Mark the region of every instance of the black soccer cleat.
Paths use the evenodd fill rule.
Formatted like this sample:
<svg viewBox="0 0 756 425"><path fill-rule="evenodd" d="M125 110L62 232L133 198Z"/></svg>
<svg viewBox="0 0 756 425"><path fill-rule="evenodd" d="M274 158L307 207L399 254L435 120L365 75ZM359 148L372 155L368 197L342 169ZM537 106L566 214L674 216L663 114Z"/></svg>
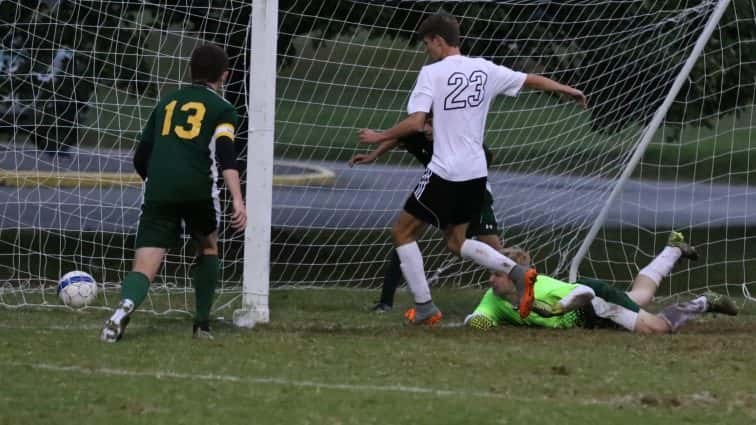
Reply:
<svg viewBox="0 0 756 425"><path fill-rule="evenodd" d="M693 261L699 260L699 256L694 246L693 246L684 241L684 236L681 232L673 231L669 234L667 246L676 247L680 249L681 253L681 257Z"/></svg>

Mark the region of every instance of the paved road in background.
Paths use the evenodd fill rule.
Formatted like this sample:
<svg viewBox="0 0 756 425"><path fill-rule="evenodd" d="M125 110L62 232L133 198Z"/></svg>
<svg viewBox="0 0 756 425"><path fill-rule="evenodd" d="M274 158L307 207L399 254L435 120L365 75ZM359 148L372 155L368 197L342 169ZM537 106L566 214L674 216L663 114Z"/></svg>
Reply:
<svg viewBox="0 0 756 425"><path fill-rule="evenodd" d="M371 229L388 227L402 207L406 197L423 172L419 167L372 165L349 168L346 164L329 162L311 162L333 170L336 176L334 184L329 186L273 187L273 225L278 227ZM625 187L621 197L611 208L607 225L686 228L693 226L735 226L756 225L756 190L748 186L733 186L698 183L659 183L631 181ZM125 187L83 188L34 188L0 187L0 229L26 227L97 231L134 232L138 219L141 189ZM489 179L496 199L495 209L497 216L505 227L523 226L531 228L535 227L590 226L611 189L611 181L605 179L492 172ZM32 151L18 152L0 150L0 169L39 170L133 172L129 156L119 152L97 155L91 152L81 152L68 158L56 159Z"/></svg>

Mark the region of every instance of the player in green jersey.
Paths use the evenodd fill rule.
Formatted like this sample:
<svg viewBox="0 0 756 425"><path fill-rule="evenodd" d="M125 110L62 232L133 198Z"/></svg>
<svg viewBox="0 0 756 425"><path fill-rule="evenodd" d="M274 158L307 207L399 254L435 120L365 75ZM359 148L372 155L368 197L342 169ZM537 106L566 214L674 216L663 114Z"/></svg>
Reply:
<svg viewBox="0 0 756 425"><path fill-rule="evenodd" d="M193 272L196 301L193 336L200 339L212 339L209 327L209 317L219 273L217 239L221 213L217 183L219 167L233 200L232 226L241 231L246 225L246 210L241 192L234 140L238 118L234 107L218 93L228 76L228 57L224 50L214 45L202 45L193 51L190 64L192 84L168 94L155 106L143 131L134 158L135 169L145 181L144 197L135 244L136 251L132 271L126 274L121 286L121 301L102 329L101 340L112 343L120 340L133 312L146 298L149 286L160 268L167 250L178 245L182 230L182 223L196 244L197 257Z"/></svg>
<svg viewBox="0 0 756 425"><path fill-rule="evenodd" d="M656 315L641 309L651 301L663 277L667 275L679 258L697 259L695 248L684 242L683 234L672 232L667 247L647 266L639 272L630 291L623 292L597 279L580 279L575 283L568 283L543 275L538 276L535 287L535 300L532 314L523 320L511 305L517 299L514 286L508 276L501 273L492 273L490 280L491 286L474 312L466 318L465 323L471 327L484 330L506 323L517 325L553 328L596 327L623 328L636 333L664 333L675 332L686 322L706 312L717 312L730 315L737 315L737 308L732 300L720 294L709 292L690 301L670 305ZM530 263L530 258L526 251L518 249L507 249L504 254L524 265Z"/></svg>
<svg viewBox="0 0 756 425"><path fill-rule="evenodd" d="M426 121L422 132L397 139L388 140L382 143L372 151L366 154L356 154L349 160L349 165L369 164L385 153L397 147L403 148L427 168L433 154L433 141L432 112L426 115ZM469 224L466 234L468 238L476 237L480 241L485 243L497 250L502 250L502 243L499 234L499 229L493 209L493 196L488 186L478 219ZM392 310L396 290L402 279L402 274L399 257L396 250L392 250L390 257L386 264L380 298L371 310L378 313L384 313ZM486 155L486 162L490 165L492 154L485 145L482 146Z"/></svg>

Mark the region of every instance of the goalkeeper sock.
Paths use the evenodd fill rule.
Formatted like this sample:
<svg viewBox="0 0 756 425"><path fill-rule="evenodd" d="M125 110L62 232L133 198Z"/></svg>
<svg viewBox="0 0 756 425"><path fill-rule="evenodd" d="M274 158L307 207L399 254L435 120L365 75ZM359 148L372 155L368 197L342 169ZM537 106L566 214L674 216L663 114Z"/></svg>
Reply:
<svg viewBox="0 0 756 425"><path fill-rule="evenodd" d="M402 277L401 261L396 250L392 250L390 258L385 268L383 284L381 293L380 302L389 306L393 306L394 297L396 289L399 285Z"/></svg>
<svg viewBox="0 0 756 425"><path fill-rule="evenodd" d="M488 269L509 274L517 264L513 261L485 243L467 238L463 243L460 250L460 254L462 258L468 259Z"/></svg>
<svg viewBox="0 0 756 425"><path fill-rule="evenodd" d="M219 261L217 255L203 255L198 258L194 271L193 282L195 289L196 307L195 324L205 324L209 321L211 308L215 290L217 284L219 271Z"/></svg>
<svg viewBox="0 0 756 425"><path fill-rule="evenodd" d="M651 279L658 287L662 279L667 275L668 275L681 255L681 251L680 248L668 246L652 260L652 262L642 269L639 273Z"/></svg>
<svg viewBox="0 0 756 425"><path fill-rule="evenodd" d="M591 300L591 302L593 309L597 316L603 318L608 319L620 325L624 328L632 332L635 330L636 325L638 318L638 313L637 313L619 305L607 302L601 298L596 297Z"/></svg>
<svg viewBox="0 0 756 425"><path fill-rule="evenodd" d="M127 273L122 283L121 290L121 300L130 300L134 305L134 309L138 308L147 296L150 282L146 275L140 272L132 271Z"/></svg>
<svg viewBox="0 0 756 425"><path fill-rule="evenodd" d="M431 301L430 289L426 278L423 263L423 259L418 245L415 241L396 248L396 252L401 262L400 266L406 280L416 303L421 304Z"/></svg>
<svg viewBox="0 0 756 425"><path fill-rule="evenodd" d="M707 301L706 297L702 296L690 301L674 304L665 308L659 314L670 326L670 331L675 332L688 321L705 313L707 309Z"/></svg>

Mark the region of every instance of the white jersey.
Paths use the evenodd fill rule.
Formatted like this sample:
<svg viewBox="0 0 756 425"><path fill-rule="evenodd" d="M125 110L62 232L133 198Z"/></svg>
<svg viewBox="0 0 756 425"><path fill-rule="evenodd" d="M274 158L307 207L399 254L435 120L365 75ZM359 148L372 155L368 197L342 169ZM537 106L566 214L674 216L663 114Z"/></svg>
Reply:
<svg viewBox="0 0 756 425"><path fill-rule="evenodd" d="M472 58L460 55L452 55L422 68L408 102L408 114L433 111L433 155L428 167L432 172L449 181L465 181L487 176L485 156L482 146L487 115L492 101L498 95L516 96L522 88L527 75L493 63L483 58Z"/></svg>

